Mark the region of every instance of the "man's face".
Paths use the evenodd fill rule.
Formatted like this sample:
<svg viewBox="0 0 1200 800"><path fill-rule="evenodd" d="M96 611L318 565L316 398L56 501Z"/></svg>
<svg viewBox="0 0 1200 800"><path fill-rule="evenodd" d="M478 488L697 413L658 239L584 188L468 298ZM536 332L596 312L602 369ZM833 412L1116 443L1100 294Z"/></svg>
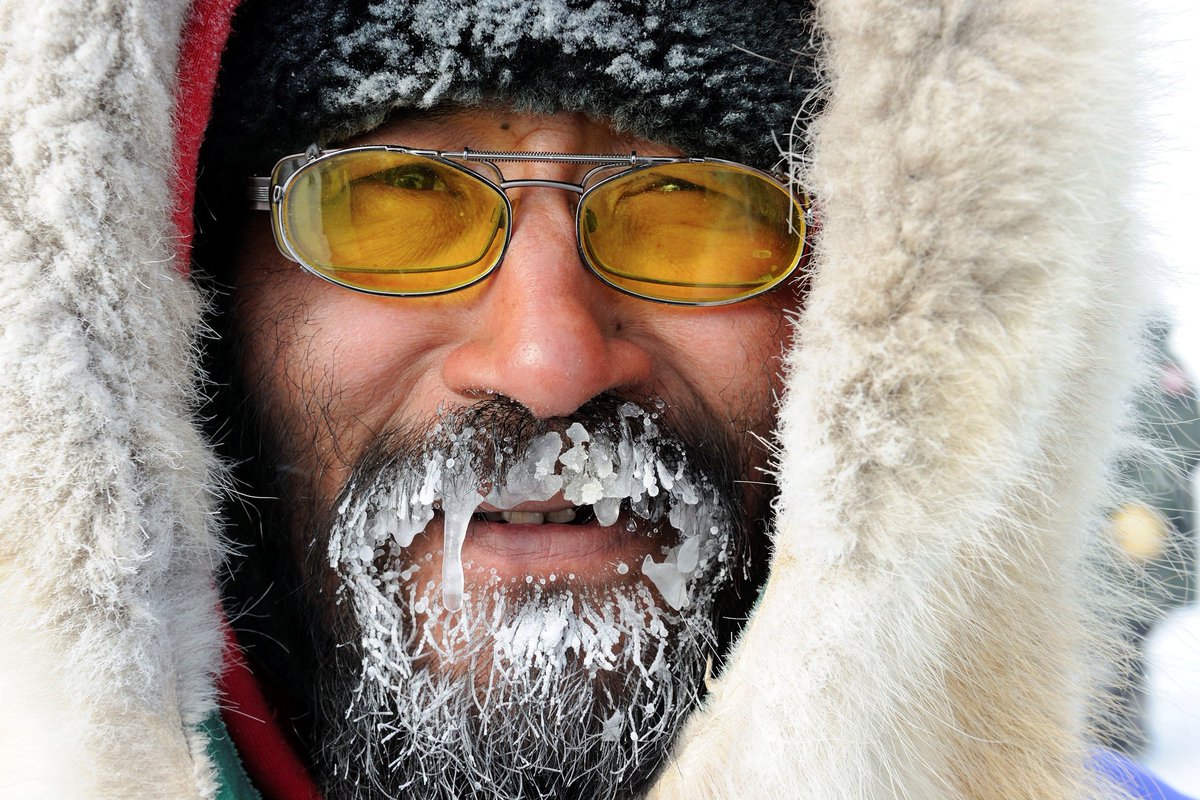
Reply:
<svg viewBox="0 0 1200 800"><path fill-rule="evenodd" d="M767 455L759 440L772 426L786 311L799 305L795 283L760 298L715 308L669 306L619 294L582 269L574 233L574 193L539 186L512 189L512 237L502 265L482 283L440 297L390 298L357 293L314 277L278 254L266 218L252 220L236 262L234 305L241 381L253 399L288 505L291 564L305 595L296 604L318 617L311 634L319 665L309 678L316 756L332 797L348 763L373 762L357 780L386 796L414 780L426 795L468 796L477 781L485 794L616 797L652 774L685 712L694 704L730 586L743 579L746 544L765 512L766 493L756 489ZM673 154L577 115L538 116L474 110L394 121L348 144L401 144L422 148L597 153ZM503 164L505 177L579 181L583 169L560 163ZM622 469L638 487L609 491L605 499L584 484ZM463 592L447 586L462 564ZM429 710L456 692L458 698L437 714Z"/></svg>

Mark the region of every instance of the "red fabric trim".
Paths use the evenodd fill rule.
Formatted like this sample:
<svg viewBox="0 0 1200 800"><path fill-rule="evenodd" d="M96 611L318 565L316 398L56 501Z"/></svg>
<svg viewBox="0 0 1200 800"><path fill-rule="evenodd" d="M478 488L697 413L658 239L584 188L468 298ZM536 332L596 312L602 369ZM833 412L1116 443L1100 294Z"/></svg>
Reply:
<svg viewBox="0 0 1200 800"><path fill-rule="evenodd" d="M226 641L224 657L224 670L218 684L221 700L222 718L250 779L265 800L321 800L315 784L285 731L280 727L243 655L233 630L226 624Z"/></svg>
<svg viewBox="0 0 1200 800"><path fill-rule="evenodd" d="M193 213L199 152L210 115L222 53L230 34L231 21L239 0L194 0L182 33L177 75L178 90L174 115L175 139L175 204L172 218L179 237L177 265L185 275L189 272L189 251L194 230ZM242 653L232 628L225 624L224 670L218 682L222 718L250 779L265 800L320 800L320 793L284 730L280 727Z"/></svg>
<svg viewBox="0 0 1200 800"><path fill-rule="evenodd" d="M193 211L199 150L209 118L222 53L229 37L232 17L239 0L195 0L182 33L177 77L178 92L175 110L175 202L173 221L179 236L177 265L186 276L189 270L188 255L193 234Z"/></svg>

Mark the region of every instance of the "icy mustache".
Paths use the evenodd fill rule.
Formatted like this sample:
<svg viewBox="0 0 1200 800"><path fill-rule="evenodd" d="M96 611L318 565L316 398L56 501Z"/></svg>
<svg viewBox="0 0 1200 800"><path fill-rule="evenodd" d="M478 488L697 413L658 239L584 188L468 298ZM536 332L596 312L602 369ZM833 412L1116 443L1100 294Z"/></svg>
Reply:
<svg viewBox="0 0 1200 800"><path fill-rule="evenodd" d="M560 493L568 503L591 506L599 526L613 526L626 503L632 515L654 522L664 518L679 534L677 543L667 549L662 563L647 555L640 568L669 606L678 609L689 604L691 584L716 561L724 561L727 528L725 510L712 483L691 470L679 448L661 437L653 414L630 402L618 408L618 422L589 433L581 423L573 423L561 434L556 431L539 434L518 452L495 452L489 468L483 468L477 431L470 425L453 432L435 429L440 444L423 452L423 464L399 470L395 477L359 491L351 484L338 510L338 521L329 543L329 565L357 582L367 577L384 596L395 596L402 576L393 569L377 567L377 560L408 547L441 507L444 515L442 606L452 613L462 608L464 589L462 549L471 520L482 503L507 510L527 501L546 501Z"/></svg>

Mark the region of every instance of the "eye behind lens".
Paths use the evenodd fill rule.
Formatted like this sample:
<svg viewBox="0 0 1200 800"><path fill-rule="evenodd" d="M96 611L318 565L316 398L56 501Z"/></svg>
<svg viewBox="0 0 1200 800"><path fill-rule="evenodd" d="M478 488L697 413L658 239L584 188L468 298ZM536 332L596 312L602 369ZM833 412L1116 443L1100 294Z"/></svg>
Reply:
<svg viewBox="0 0 1200 800"><path fill-rule="evenodd" d="M779 182L745 166L711 162L686 162L642 168L598 184L584 196L579 210L580 244L589 267L607 283L623 291L649 299L682 304L716 304L733 302L766 292L788 277L802 261L805 239L804 207Z"/></svg>
<svg viewBox="0 0 1200 800"><path fill-rule="evenodd" d="M461 288L480 279L495 267L503 253L509 228L509 206L503 193L478 175L442 159L380 148L362 148L335 153L306 165L289 181L280 209L282 232L289 248L303 266L340 285L374 293L400 295L435 294Z"/></svg>

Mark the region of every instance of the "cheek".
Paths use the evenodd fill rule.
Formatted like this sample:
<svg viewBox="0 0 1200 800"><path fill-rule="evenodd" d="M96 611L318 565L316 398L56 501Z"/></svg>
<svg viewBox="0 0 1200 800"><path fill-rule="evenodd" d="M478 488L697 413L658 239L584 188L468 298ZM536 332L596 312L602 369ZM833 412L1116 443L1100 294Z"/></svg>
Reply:
<svg viewBox="0 0 1200 800"><path fill-rule="evenodd" d="M773 421L775 399L782 388L781 369L783 352L792 331L781 309L753 301L742 305L710 309L689 309L689 314L662 325L660 358L664 366L664 382L669 386L672 379L682 384L679 388L697 398L717 417L758 433L765 433Z"/></svg>
<svg viewBox="0 0 1200 800"><path fill-rule="evenodd" d="M242 343L238 372L264 411L281 455L297 473L309 476L307 490L327 498L337 491L352 464L372 437L408 408L423 407L423 398L437 394L432 380L447 314L410 302L403 308L394 300L357 294L308 275L289 262L240 274L235 309L239 339Z"/></svg>
<svg viewBox="0 0 1200 800"><path fill-rule="evenodd" d="M405 416L407 410L436 406L438 394L435 363L442 349L436 327L419 315L396 313L369 300L351 295L349 303L340 298L312 306L294 335L292 346L275 353L275 385L284 387L290 412L304 414L301 424L319 425L328 440L320 444L316 454L326 468L341 468L353 463L372 437Z"/></svg>

